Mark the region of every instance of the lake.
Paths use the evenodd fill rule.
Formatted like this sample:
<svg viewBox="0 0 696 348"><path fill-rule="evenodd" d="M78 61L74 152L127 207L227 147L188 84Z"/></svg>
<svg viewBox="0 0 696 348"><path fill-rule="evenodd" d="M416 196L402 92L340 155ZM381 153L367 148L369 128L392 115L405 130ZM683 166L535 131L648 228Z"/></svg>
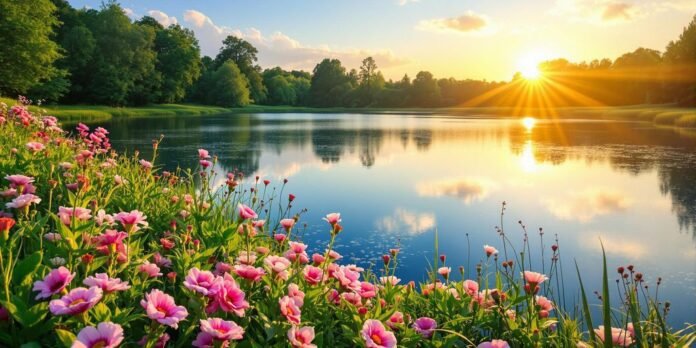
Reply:
<svg viewBox="0 0 696 348"><path fill-rule="evenodd" d="M519 248L525 235L518 221L527 226L535 270L549 270L550 246L559 238L566 302L575 304L579 292L573 262L577 260L592 304L598 302L592 291L601 291L601 238L607 253L611 279L617 279L616 267L632 264L643 274L652 293L658 276L663 278L659 296L674 303L668 321L677 328L696 321L696 133L636 122L569 120L550 122L530 118L518 119L467 118L444 116L328 114L251 114L198 117L116 119L101 125L109 129L114 147L131 152L136 149L149 156L152 140L164 134L158 163L170 169L197 165L197 148L205 148L220 158L215 169L221 173L238 169L251 178L258 175L279 186L284 178L290 179L284 192L297 195L293 210L308 209L301 221L309 224L303 238L318 252L317 246L328 242L328 230L321 217L330 212L341 212L345 231L338 236L337 249L347 262L367 267L381 264L381 256L396 246L401 249L398 276L404 281L425 279L426 267L433 262L436 232L440 254L447 254L447 263L457 275L459 265L467 269L467 275L475 277L475 265L485 259L484 243L503 249L496 227L501 225L501 202L506 201L504 220L505 234ZM544 264L540 258L541 240L538 228L543 226Z"/></svg>

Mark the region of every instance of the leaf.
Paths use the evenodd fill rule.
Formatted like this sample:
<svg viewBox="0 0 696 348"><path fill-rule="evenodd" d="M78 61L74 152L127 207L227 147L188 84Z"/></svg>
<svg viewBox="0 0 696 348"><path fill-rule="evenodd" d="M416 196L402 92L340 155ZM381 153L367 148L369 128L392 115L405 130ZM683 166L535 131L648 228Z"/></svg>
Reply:
<svg viewBox="0 0 696 348"><path fill-rule="evenodd" d="M62 345L67 348L71 347L72 343L76 340L76 335L69 331L61 329L56 329L55 331Z"/></svg>
<svg viewBox="0 0 696 348"><path fill-rule="evenodd" d="M600 239L601 248L602 246L603 264L603 282L602 299L603 313L604 335L604 348L612 348L613 344L612 334L611 327L612 329L611 314L611 306L609 294L609 285L607 265L606 260L606 256L603 244Z"/></svg>
<svg viewBox="0 0 696 348"><path fill-rule="evenodd" d="M595 340L595 336L594 327L592 323L592 319L587 298L582 280L577 263L577 261L575 261L576 270L578 277L581 292L581 296L583 308L583 312L585 319L587 327L588 327L590 343L594 344Z"/></svg>
<svg viewBox="0 0 696 348"><path fill-rule="evenodd" d="M42 251L37 251L32 254L17 263L14 269L13 278L13 283L18 284L22 283L26 277L33 273L35 273L42 261Z"/></svg>

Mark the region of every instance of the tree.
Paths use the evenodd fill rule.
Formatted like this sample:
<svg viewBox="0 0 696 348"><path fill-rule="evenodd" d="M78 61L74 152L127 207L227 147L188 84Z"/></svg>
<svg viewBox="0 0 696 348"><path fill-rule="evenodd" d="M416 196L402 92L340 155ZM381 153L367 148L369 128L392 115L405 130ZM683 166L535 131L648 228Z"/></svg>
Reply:
<svg viewBox="0 0 696 348"><path fill-rule="evenodd" d="M678 40L672 41L667 45L664 59L669 65L669 71L667 76L694 76L694 67L696 64L696 14L693 19L683 31ZM696 80L693 78L688 81L682 82L675 82L670 79L666 82L672 90L677 101L684 105L692 106L696 106Z"/></svg>
<svg viewBox="0 0 696 348"><path fill-rule="evenodd" d="M50 39L58 22L54 15L55 5L49 0L20 1L12 0L0 0L0 46L3 50L0 56L0 93L7 95L13 95L25 92L42 81L48 80L60 74L53 64L60 56L57 44Z"/></svg>
<svg viewBox="0 0 696 348"><path fill-rule="evenodd" d="M215 59L216 68L230 60L236 64L241 72L248 78L252 99L257 103L261 103L266 97L266 91L264 87L260 73L261 68L256 65L258 51L251 43L229 34L223 41L223 45Z"/></svg>
<svg viewBox="0 0 696 348"><path fill-rule="evenodd" d="M326 107L342 105L344 96L352 89L348 76L346 74L346 70L338 59L330 59L326 58L314 68L309 92L308 101L310 105L321 107Z"/></svg>
<svg viewBox="0 0 696 348"><path fill-rule="evenodd" d="M358 81L359 85L358 92L358 105L365 106L372 105L376 100L384 87L385 81L380 71L379 73L375 60L371 57L367 57L362 62L358 76Z"/></svg>
<svg viewBox="0 0 696 348"><path fill-rule="evenodd" d="M424 71L420 71L416 76L412 83L410 97L411 95L411 104L415 106L424 107L435 106L439 104L441 95L439 85L430 72Z"/></svg>
<svg viewBox="0 0 696 348"><path fill-rule="evenodd" d="M245 106L250 103L250 93L247 80L234 62L230 60L218 68L213 75L213 89L210 93L209 103L227 107L236 107Z"/></svg>

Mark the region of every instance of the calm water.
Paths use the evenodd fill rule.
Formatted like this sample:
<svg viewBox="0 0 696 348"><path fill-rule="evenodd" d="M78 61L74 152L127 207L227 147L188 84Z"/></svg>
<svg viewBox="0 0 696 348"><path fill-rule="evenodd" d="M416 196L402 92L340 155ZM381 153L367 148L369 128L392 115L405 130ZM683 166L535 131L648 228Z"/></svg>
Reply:
<svg viewBox="0 0 696 348"><path fill-rule="evenodd" d="M107 125L116 148L149 152L151 140L164 133L160 162L169 168L197 165L197 148L205 148L219 156L219 172L239 169L251 177L259 175L276 183L287 177L290 181L286 191L297 194L296 207L309 209L303 220L310 224L304 238L313 245L329 240L322 216L335 210L342 213L345 230L339 237L337 249L348 261L364 266L381 263L380 255L398 244L402 251L398 275L404 280L424 280L426 266L433 261L435 229L438 233L440 252L446 254L455 274L459 264L468 268L471 275L483 255L482 246L487 243L503 249L494 227L500 224L501 201L508 202L505 217L506 234L519 246L523 235L518 219L528 226L533 254L540 254L538 227L544 227L544 242L549 249L555 235L560 239L568 302L574 302L578 293L572 260L577 259L589 292L601 289L600 236L607 250L612 277L616 266L631 264L644 273L653 291L657 277L662 277L661 298L669 298L674 305L669 322L681 328L684 322L696 323L696 135L640 123L570 120L553 123L539 121L472 119L394 115L258 114L192 118L117 119ZM532 266L541 272L541 258L534 258Z"/></svg>

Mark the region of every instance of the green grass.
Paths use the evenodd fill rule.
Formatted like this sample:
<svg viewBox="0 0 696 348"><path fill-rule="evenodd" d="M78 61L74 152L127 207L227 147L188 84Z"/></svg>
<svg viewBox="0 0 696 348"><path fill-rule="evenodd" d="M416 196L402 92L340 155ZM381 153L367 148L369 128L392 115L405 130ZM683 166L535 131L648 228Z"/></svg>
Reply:
<svg viewBox="0 0 696 348"><path fill-rule="evenodd" d="M457 107L435 108L357 108L339 107L323 108L284 106L272 106L254 105L238 108L227 108L190 104L163 104L141 107L114 107L91 105L51 105L40 107L31 107L32 111L45 109L46 113L60 118L65 122L74 122L101 121L116 117L174 116L181 115L195 116L212 114L269 113L339 113L374 114L443 115L469 117L482 117L486 116L509 117L532 116L540 118L572 118L618 120L639 120L657 124L682 128L696 128L696 108L681 108L670 104L654 105L613 106L591 107L562 107L550 109L502 107ZM0 98L1 101L13 106L15 101L9 98Z"/></svg>

